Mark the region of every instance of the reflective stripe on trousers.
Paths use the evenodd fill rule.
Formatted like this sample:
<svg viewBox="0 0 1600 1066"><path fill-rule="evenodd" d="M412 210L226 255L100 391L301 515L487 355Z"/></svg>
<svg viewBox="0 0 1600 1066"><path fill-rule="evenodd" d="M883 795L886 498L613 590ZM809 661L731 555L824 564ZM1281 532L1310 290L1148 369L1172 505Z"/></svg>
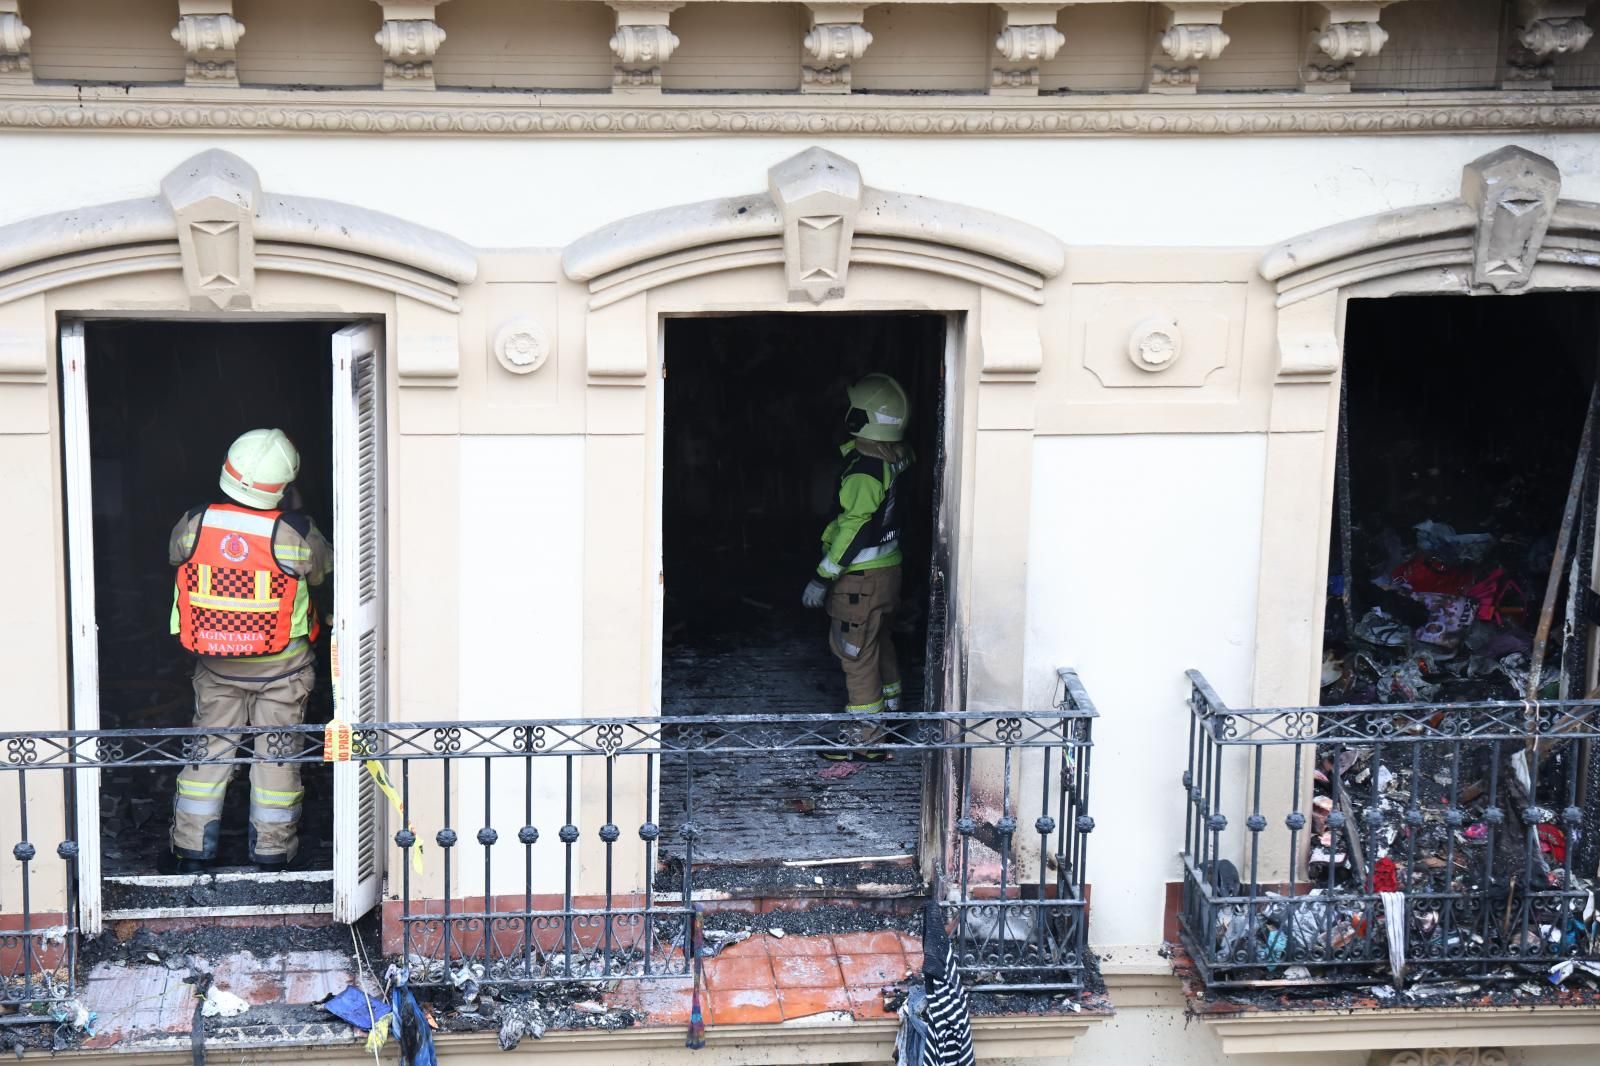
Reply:
<svg viewBox="0 0 1600 1066"><path fill-rule="evenodd" d="M260 680L225 679L198 663L194 672L195 727L212 731L216 739L205 746L211 758L231 757L243 737L233 730L248 726L277 727L301 724L314 680L314 668L310 666L284 677ZM298 848L297 831L304 797L298 764L268 761L270 734L256 737L254 754L259 761L250 764L252 860L282 860L293 857ZM225 792L236 765L230 763L201 763L188 765L179 774L173 805L172 849L180 856L199 859L216 859Z"/></svg>

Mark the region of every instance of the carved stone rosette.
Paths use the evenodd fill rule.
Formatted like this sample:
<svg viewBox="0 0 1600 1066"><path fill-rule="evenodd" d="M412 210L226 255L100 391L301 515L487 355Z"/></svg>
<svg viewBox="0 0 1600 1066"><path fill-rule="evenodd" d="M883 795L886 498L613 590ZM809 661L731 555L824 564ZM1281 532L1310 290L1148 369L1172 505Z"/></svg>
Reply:
<svg viewBox="0 0 1600 1066"><path fill-rule="evenodd" d="M427 90L435 88L433 59L446 38L445 32L433 19L386 19L373 40L382 48L384 59L384 88L389 89L414 89Z"/></svg>
<svg viewBox="0 0 1600 1066"><path fill-rule="evenodd" d="M1552 87L1556 57L1581 52L1593 37L1593 30L1585 20L1585 4L1576 0L1534 0L1518 5L1517 22L1507 54L1503 81L1507 87L1527 89L1547 89Z"/></svg>
<svg viewBox="0 0 1600 1066"><path fill-rule="evenodd" d="M816 4L811 6L812 23L802 40L801 91L813 93L848 93L851 89L851 62L863 57L874 38L863 25L864 7L834 4Z"/></svg>
<svg viewBox="0 0 1600 1066"><path fill-rule="evenodd" d="M1149 91L1159 93L1194 93L1199 87L1200 62L1219 59L1231 39L1222 26L1223 12L1231 5L1212 3L1175 3L1164 4L1167 13L1164 25L1156 37L1147 87ZM1175 61L1179 66L1168 66L1163 60Z"/></svg>
<svg viewBox="0 0 1600 1066"><path fill-rule="evenodd" d="M680 42L668 25L670 14L679 4L675 3L663 4L616 2L611 4L616 13L616 27L608 45L617 63L613 69L613 89L659 94L662 81L662 67L668 61Z"/></svg>
<svg viewBox="0 0 1600 1066"><path fill-rule="evenodd" d="M993 43L1001 63L991 73L991 94L1036 95L1040 84L1040 64L1055 59L1066 42L1065 36L1055 25L1059 8L1055 5L1015 4L1002 7L1002 24Z"/></svg>
<svg viewBox="0 0 1600 1066"><path fill-rule="evenodd" d="M244 25L236 20L230 12L215 12L208 13L183 13L170 36L185 50L185 85L190 86L238 86L236 48L245 31Z"/></svg>
<svg viewBox="0 0 1600 1066"><path fill-rule="evenodd" d="M12 81L31 82L31 62L29 48L31 30L23 23L19 0L0 0L0 82Z"/></svg>
<svg viewBox="0 0 1600 1066"><path fill-rule="evenodd" d="M1312 29L1307 57L1302 66L1302 88L1311 92L1347 92L1351 89L1356 60L1379 55L1389 34L1379 25L1378 16L1384 4L1380 2L1322 3L1326 16Z"/></svg>

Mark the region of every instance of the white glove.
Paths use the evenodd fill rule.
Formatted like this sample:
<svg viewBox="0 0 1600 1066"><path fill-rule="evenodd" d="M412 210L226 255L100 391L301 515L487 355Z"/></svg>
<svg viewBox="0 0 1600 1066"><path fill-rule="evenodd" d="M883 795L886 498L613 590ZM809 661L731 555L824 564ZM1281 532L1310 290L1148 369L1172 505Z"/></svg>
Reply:
<svg viewBox="0 0 1600 1066"><path fill-rule="evenodd" d="M828 589L827 585L817 579L813 578L804 589L801 600L804 607L812 609L821 608L824 604Z"/></svg>

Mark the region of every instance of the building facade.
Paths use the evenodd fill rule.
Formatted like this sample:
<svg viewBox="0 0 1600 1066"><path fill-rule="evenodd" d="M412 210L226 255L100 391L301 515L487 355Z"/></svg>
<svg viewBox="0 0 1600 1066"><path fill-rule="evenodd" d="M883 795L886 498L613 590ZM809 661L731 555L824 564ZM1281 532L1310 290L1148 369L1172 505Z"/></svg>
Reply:
<svg viewBox="0 0 1600 1066"><path fill-rule="evenodd" d="M770 528L728 541L709 518L703 557L671 531L699 470L734 501L757 499L763 479L812 480L811 466L699 467L683 456L728 442L677 436L786 390L812 364L825 392L857 335L862 359L920 359L929 402L921 713L945 732L913 741L932 769L910 791L914 842L837 857L891 862L967 916L1009 893L1085 907L1093 961L1019 966L1050 989L1047 1005L976 1014L978 1059L1289 1064L1586 1062L1600 1039L1600 1007L1517 966L1525 946L1411 982L1454 990L1324 1001L1287 992L1389 984L1371 869L1359 894L1365 955L1306 958L1360 973L1276 973L1301 956L1242 954L1243 991L1214 951L1219 898L1303 892L1313 810L1313 766L1351 735L1283 730L1288 714L1324 701L1330 575L1354 582L1341 546L1342 403L1356 303L1418 309L1362 318L1361 345L1444 369L1480 341L1448 320L1483 313L1528 344L1496 348L1502 370L1453 386L1504 405L1481 431L1544 439L1568 466L1579 439L1504 383L1548 378L1600 347L1588 301L1600 284L1600 78L1583 5L1447 0L1364 3L835 4L458 0L436 3L0 0L0 494L11 597L0 613L0 722L15 755L0 810L0 905L11 976L70 968L64 943L114 940L118 924L205 919L205 903L130 902L127 890L163 887L110 842L144 810L165 754L137 761L132 735L189 723L169 672L142 689L137 661L166 636L165 484L196 494L217 459L199 444L261 412L242 393L301 409L325 459L307 505L326 510L336 548L333 715L356 727L357 758L337 763L326 787L328 894L273 908L243 897L210 912L378 923L381 951L400 956L446 906L483 923L466 954L502 952L493 917L557 916L653 901L682 800L665 755L623 759L603 725L673 715L679 597L765 559ZM890 1057L894 1017L839 1010L719 1019L714 972L709 1047L690 1053L666 1025L548 1033L537 1050L578 1060L868 1062ZM384 745L397 800L362 770L362 727ZM77 730L122 730L135 783ZM443 1033L443 1055L500 1055L482 1036ZM708 907L786 894L684 888ZM870 898L860 882L811 896L845 907ZM1551 926L1534 902L1519 921L1535 941ZM531 722L556 731L536 773ZM770 712L760 691L725 705L735 714ZM1573 939L1533 968L1592 954ZM1557 891L1589 891L1570 857ZM759 616L791 609L751 584ZM1417 749L1438 722L1408 711ZM992 723L1044 730L1031 748ZM1405 825L1401 802L1367 828ZM130 1039L116 1053L177 1055ZM1560 351L1542 328L1574 322ZM1457 794L1425 820L1468 810ZM1247 885L1223 891L1224 859ZM1094 779L1083 716L1092 699Z"/></svg>

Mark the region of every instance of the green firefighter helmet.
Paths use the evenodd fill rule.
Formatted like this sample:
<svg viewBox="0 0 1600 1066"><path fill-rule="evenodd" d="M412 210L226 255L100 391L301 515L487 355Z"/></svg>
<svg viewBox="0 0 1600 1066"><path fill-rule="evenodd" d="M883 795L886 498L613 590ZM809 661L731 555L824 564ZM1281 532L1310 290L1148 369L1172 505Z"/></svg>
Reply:
<svg viewBox="0 0 1600 1066"><path fill-rule="evenodd" d="M909 412L909 402L905 390L893 377L881 373L870 373L847 389L850 407L847 416L847 427L853 436L884 442L897 442L903 439Z"/></svg>

